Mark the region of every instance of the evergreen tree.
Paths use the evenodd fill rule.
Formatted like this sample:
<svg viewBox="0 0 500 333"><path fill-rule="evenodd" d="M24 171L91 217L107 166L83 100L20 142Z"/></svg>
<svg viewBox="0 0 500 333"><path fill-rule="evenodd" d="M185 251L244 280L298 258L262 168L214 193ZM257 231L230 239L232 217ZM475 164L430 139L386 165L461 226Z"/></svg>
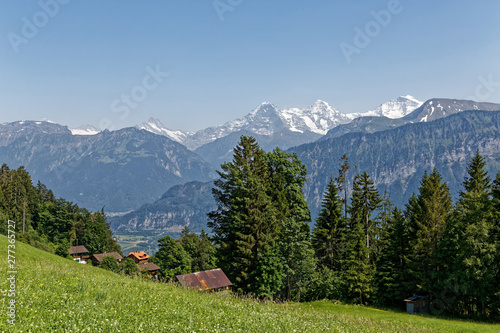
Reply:
<svg viewBox="0 0 500 333"><path fill-rule="evenodd" d="M340 192L343 193L343 197L340 200L341 205L344 209L344 218L347 219L347 177L348 171L350 167L348 163L348 157L344 154L340 159L341 163L340 164L339 175L337 179L336 180L338 183Z"/></svg>
<svg viewBox="0 0 500 333"><path fill-rule="evenodd" d="M188 254L190 258L191 272L196 272L214 269L216 265L215 249L210 240L207 233L203 230L199 238L195 233L189 231L189 227L185 226L181 233L180 243L184 249Z"/></svg>
<svg viewBox="0 0 500 333"><path fill-rule="evenodd" d="M342 210L340 201L338 197L338 192L333 178L331 178L324 195L320 213L316 221L315 227L313 230L312 243L319 266L328 268L334 271L339 271L342 265L345 248L346 227L345 222L342 216Z"/></svg>
<svg viewBox="0 0 500 333"><path fill-rule="evenodd" d="M302 189L306 181L307 170L295 154L286 153L277 148L272 152L267 154L267 163L270 177L269 188L269 195L274 204L277 219L281 226L281 230L278 237L277 248L278 261L277 270L283 270L282 296L288 300L300 300L301 294L311 278L314 271L314 256L310 241L310 214L308 205L303 195Z"/></svg>
<svg viewBox="0 0 500 333"><path fill-rule="evenodd" d="M397 208L393 210L390 222L389 222L381 240L384 244L383 251L377 262L376 273L375 277L377 287L376 298L378 304L392 306L401 305L404 298L410 295L407 289L408 281L408 276L406 270L406 259L409 253L408 245L409 241L407 229L407 222L402 212Z"/></svg>
<svg viewBox="0 0 500 333"><path fill-rule="evenodd" d="M477 153L468 165L468 175L463 183L465 191L461 192L456 209L452 216L450 225L445 236L447 245L454 250L446 252L447 257L442 260L451 261L452 274L448 275L448 281L456 281L460 287L460 300L463 309L469 313L485 316L489 305L498 289L496 276L499 274L496 254L494 214L490 193L490 181L485 168L484 158Z"/></svg>
<svg viewBox="0 0 500 333"><path fill-rule="evenodd" d="M372 295L373 291L372 278L374 271L374 266L373 257L370 257L372 250L371 246L375 235L372 217L373 212L380 207L381 199L368 174L366 172L356 176L354 181L352 198L349 210L350 217L346 248L346 258L343 271L349 299L354 302L365 303Z"/></svg>
<svg viewBox="0 0 500 333"><path fill-rule="evenodd" d="M352 203L350 209L351 222L361 223L364 231L366 242L366 247L368 250L368 258L372 255L376 236L378 231L376 222L372 218L373 212L381 207L382 199L369 176L367 172L363 172L363 174L356 176L353 188ZM369 262L374 262L373 257Z"/></svg>
<svg viewBox="0 0 500 333"><path fill-rule="evenodd" d="M220 178L216 182L213 192L217 205L217 209L209 214L209 227L213 228L214 241L219 247L219 262L222 268L234 285L237 291L254 293L260 296L268 296L269 287L266 283L279 280L281 276L281 271L273 271L264 266L278 267L277 263L269 263L276 259L276 239L280 232L281 226L276 217L276 209L270 199L268 186L270 179L265 153L261 150L254 138L242 136L239 143L235 148L232 162L226 163L221 166L222 171L218 171ZM274 274L261 278L259 274Z"/></svg>
<svg viewBox="0 0 500 333"><path fill-rule="evenodd" d="M409 273L412 279L412 285L407 287L414 293L428 293L432 291L433 287L437 285L436 274L439 270L440 262L436 257L436 249L445 229L452 207L452 201L447 184L441 182L441 176L435 168L430 175L426 172L422 178L418 196L413 196L409 201L406 211L406 215L409 221L409 230L410 252L408 262Z"/></svg>

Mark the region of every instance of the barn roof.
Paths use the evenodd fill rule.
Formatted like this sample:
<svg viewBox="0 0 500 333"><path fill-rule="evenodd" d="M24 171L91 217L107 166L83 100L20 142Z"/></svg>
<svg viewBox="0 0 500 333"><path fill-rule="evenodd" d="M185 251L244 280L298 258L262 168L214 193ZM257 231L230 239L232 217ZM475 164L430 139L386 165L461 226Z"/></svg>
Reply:
<svg viewBox="0 0 500 333"><path fill-rule="evenodd" d="M120 260L123 259L121 255L119 253L115 252L111 252L107 253L95 254L92 256L95 257L97 261L101 262L105 256L113 256L116 260Z"/></svg>
<svg viewBox="0 0 500 333"><path fill-rule="evenodd" d="M69 255L77 254L81 254L90 252L86 249L86 247L82 245L79 246L71 246L68 250L68 252L71 254Z"/></svg>
<svg viewBox="0 0 500 333"><path fill-rule="evenodd" d="M148 263L140 264L137 265L140 271L144 271L146 270L152 272L150 271L155 271L160 269L160 267L153 263L149 262Z"/></svg>
<svg viewBox="0 0 500 333"><path fill-rule="evenodd" d="M176 276L181 285L189 287L196 288L200 290L204 290L215 289L229 286L233 285L221 269L215 269L211 270Z"/></svg>

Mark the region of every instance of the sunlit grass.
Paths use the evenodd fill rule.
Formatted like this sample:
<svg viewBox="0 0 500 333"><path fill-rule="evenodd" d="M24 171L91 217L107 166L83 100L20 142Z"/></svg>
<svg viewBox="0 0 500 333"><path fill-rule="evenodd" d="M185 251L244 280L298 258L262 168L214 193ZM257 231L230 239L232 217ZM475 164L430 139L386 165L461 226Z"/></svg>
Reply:
<svg viewBox="0 0 500 333"><path fill-rule="evenodd" d="M2 307L2 320L0 324L0 331L5 332L202 332L380 332L441 332L445 331L456 332L491 332L498 331L498 326L443 320L355 306L336 305L326 301L303 304L286 304L262 303L229 295L205 294L180 288L170 284L156 283L129 278L86 265L81 265L17 242L16 257L18 268L17 320L14 328L6 322L7 280L0 281ZM6 255L7 251L7 239L0 235L1 269L7 271Z"/></svg>

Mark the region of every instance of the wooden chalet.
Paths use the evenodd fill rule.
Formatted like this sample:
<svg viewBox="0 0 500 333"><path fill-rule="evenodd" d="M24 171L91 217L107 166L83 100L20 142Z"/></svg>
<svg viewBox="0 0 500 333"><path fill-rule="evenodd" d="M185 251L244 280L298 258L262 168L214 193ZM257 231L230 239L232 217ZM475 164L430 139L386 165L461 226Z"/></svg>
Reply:
<svg viewBox="0 0 500 333"><path fill-rule="evenodd" d="M119 253L115 252L111 252L107 253L95 254L91 257L92 264L93 266L97 266L102 262L103 258L107 256L111 256L115 258L116 259L118 264L121 263L121 262L123 258Z"/></svg>
<svg viewBox="0 0 500 333"><path fill-rule="evenodd" d="M86 260L90 258L89 253L85 246L81 245L78 246L71 246L68 250L69 254L72 256L73 260L74 260L80 263L86 263Z"/></svg>
<svg viewBox="0 0 500 333"><path fill-rule="evenodd" d="M150 273L152 278L157 280L158 278L158 273L160 269L160 267L153 263L149 262L145 263L141 263L137 265L137 266L141 272L147 271Z"/></svg>
<svg viewBox="0 0 500 333"><path fill-rule="evenodd" d="M423 313L427 311L429 306L428 300L426 296L422 296L414 295L413 296L408 298L404 300L406 303L407 309L407 313L412 314L416 314Z"/></svg>
<svg viewBox="0 0 500 333"><path fill-rule="evenodd" d="M212 290L218 291L230 289L232 284L225 274L220 268L211 270L181 275L177 275L176 277L180 284L184 286L197 289L201 291Z"/></svg>
<svg viewBox="0 0 500 333"><path fill-rule="evenodd" d="M150 257L150 256L143 251L139 252L130 252L128 256L125 258L129 258L133 259L136 264L147 263Z"/></svg>

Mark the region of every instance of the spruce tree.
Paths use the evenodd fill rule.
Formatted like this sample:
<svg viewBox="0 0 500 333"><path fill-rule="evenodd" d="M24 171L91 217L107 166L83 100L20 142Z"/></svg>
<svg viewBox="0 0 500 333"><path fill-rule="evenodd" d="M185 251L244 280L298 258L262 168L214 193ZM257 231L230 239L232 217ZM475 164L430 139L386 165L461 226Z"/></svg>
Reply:
<svg viewBox="0 0 500 333"><path fill-rule="evenodd" d="M276 209L269 196L269 187L270 177L265 153L261 150L255 139L251 137L241 136L239 144L235 147L232 162L221 165L222 171L218 171L220 178L216 180L213 194L217 204L217 209L209 213L209 221L208 226L212 228L214 236L214 242L220 247L218 252L220 266L232 282L238 292L254 293L260 296L268 296L271 289L268 284L272 284L273 288L277 288L276 281L281 279L281 271L268 269L268 267L278 268L276 253L276 240L281 228L276 216Z"/></svg>
<svg viewBox="0 0 500 333"><path fill-rule="evenodd" d="M340 271L342 264L344 258L346 230L345 220L342 216L342 212L341 203L338 196L338 190L332 177L325 191L322 202L321 210L316 222L312 237L312 243L319 266L328 268L335 271Z"/></svg>
<svg viewBox="0 0 500 333"><path fill-rule="evenodd" d="M375 232L372 217L373 212L380 207L381 199L368 174L365 172L355 177L351 202L349 209L350 217L346 248L346 258L343 272L348 294L351 301L364 303L370 298L373 293L373 288L372 279L374 271L374 265L373 258L370 257Z"/></svg>
<svg viewBox="0 0 500 333"><path fill-rule="evenodd" d="M409 251L408 244L409 242L407 228L407 221L401 211L397 208L392 211L390 222L387 223L387 228L383 234L381 241L385 244L382 253L377 262L376 273L376 283L377 289L376 296L378 304L392 306L401 305L404 298L410 296L407 289L408 277L406 270L406 261Z"/></svg>
<svg viewBox="0 0 500 333"><path fill-rule="evenodd" d="M447 242L453 249L446 259L452 262L452 273L447 279L457 281L460 287L461 299L465 306L467 312L485 316L491 299L498 290L497 285L498 265L496 258L497 247L495 237L494 211L490 197L490 181L485 168L484 158L477 153L469 164L467 169L468 175L463 184L465 191L461 192L456 209L451 219L451 228L444 238L453 240Z"/></svg>
<svg viewBox="0 0 500 333"><path fill-rule="evenodd" d="M272 152L267 154L267 163L270 176L269 191L276 210L276 217L281 226L281 230L277 241L279 261L282 265L283 277L281 294L284 299L299 301L304 288L308 283L314 271L314 257L310 239L310 214L308 206L303 194L302 189L306 181L307 170L296 154L289 154L276 147Z"/></svg>
<svg viewBox="0 0 500 333"><path fill-rule="evenodd" d="M408 288L414 293L430 293L436 284L435 278L436 272L440 270L440 263L436 257L436 249L445 229L452 207L452 201L447 184L441 182L441 176L435 168L430 175L426 172L422 178L418 196L413 196L409 201L406 211L406 215L409 221L409 234L410 250L408 266L409 268L409 273L412 278L412 285Z"/></svg>

